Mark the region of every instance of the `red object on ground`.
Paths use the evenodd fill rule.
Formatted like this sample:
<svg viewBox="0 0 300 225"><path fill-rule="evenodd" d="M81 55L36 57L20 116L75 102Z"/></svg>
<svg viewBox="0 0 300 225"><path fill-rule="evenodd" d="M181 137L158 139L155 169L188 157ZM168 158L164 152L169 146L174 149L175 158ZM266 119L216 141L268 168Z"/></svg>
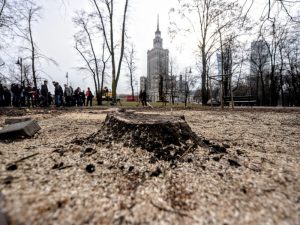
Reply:
<svg viewBox="0 0 300 225"><path fill-rule="evenodd" d="M130 96L126 96L126 101L129 102L137 101L138 99L138 97L137 96L133 96L129 95Z"/></svg>

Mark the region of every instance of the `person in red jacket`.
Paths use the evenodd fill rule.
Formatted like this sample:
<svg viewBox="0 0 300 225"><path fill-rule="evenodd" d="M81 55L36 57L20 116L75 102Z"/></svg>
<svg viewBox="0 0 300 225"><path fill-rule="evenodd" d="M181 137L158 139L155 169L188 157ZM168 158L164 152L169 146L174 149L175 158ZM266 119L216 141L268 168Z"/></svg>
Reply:
<svg viewBox="0 0 300 225"><path fill-rule="evenodd" d="M87 101L86 106L90 105L89 104L89 102L91 107L92 105L92 100L94 96L93 95L89 87L88 88L86 92Z"/></svg>

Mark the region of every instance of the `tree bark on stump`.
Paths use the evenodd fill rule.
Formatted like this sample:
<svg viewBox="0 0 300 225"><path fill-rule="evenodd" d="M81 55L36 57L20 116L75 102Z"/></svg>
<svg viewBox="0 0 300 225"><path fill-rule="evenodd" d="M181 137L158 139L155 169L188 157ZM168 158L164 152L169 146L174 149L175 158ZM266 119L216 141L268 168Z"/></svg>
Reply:
<svg viewBox="0 0 300 225"><path fill-rule="evenodd" d="M164 160L176 160L186 152L198 147L204 143L201 140L191 129L185 120L183 116L167 116L154 114L122 113L117 113L108 114L102 127L99 131L93 134L86 139L90 143L102 144L107 143L123 143L124 147L139 148L144 149L150 152L153 152L156 158Z"/></svg>

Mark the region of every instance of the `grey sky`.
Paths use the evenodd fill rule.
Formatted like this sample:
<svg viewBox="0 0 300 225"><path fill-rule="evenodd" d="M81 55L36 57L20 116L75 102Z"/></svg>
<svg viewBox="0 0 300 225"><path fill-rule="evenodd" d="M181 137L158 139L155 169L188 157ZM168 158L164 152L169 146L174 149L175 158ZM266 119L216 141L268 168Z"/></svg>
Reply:
<svg viewBox="0 0 300 225"><path fill-rule="evenodd" d="M37 44L44 54L54 59L59 63L59 68L52 65L43 64L45 72L49 74L53 79L62 83L66 83L65 74L69 71L70 80L74 86L80 86L84 89L88 86L93 87L92 79L83 79L85 76L74 68L83 63L73 46L74 46L73 36L76 30L72 22L72 18L76 10L85 9L89 9L90 5L89 1L76 0L72 0L67 1L65 6L58 1L42 0L40 4L43 6L42 17L39 23L35 25L34 32ZM160 1L162 0L133 0L129 11L128 24L128 33L136 48L137 54L137 69L136 73L137 77L146 75L147 50L152 48L154 35L156 28L158 13L160 20L160 28L164 42L164 48L170 48L170 54L175 56L183 53L180 49L180 45L171 42L167 32L169 23L168 11L176 0ZM129 93L129 87L126 78L123 76L119 84L118 93ZM193 64L194 56L185 53L186 57L180 61L182 65L189 62L189 66Z"/></svg>
<svg viewBox="0 0 300 225"><path fill-rule="evenodd" d="M39 3L43 8L41 18L39 22L35 24L33 30L35 39L41 51L48 56L54 59L59 63L58 67L44 63L42 66L44 71L51 76L52 79L57 81L62 84L66 82L65 73L69 72L70 83L75 87L79 86L86 89L89 85L93 89L93 83L91 79L86 79L87 76L78 71L74 68L84 64L74 48L74 43L73 36L76 31L72 21L76 10L87 9L88 11L91 7L90 1L86 0L64 0L65 4L60 0L40 0ZM154 34L156 29L157 17L159 13L160 21L160 28L162 35L164 47L170 49L170 56L175 57L178 65L177 73L184 71L185 67L189 67L195 65L195 50L197 49L196 34L187 36L180 36L171 42L168 32L169 20L169 11L177 2L177 0L131 0L128 18L128 34L136 48L137 68L136 77L145 76L147 71L147 50L152 49ZM265 0L258 0L253 7L251 14L259 16L266 3ZM126 78L122 75L118 88L118 93L129 93L129 86ZM123 67L125 70L125 63Z"/></svg>

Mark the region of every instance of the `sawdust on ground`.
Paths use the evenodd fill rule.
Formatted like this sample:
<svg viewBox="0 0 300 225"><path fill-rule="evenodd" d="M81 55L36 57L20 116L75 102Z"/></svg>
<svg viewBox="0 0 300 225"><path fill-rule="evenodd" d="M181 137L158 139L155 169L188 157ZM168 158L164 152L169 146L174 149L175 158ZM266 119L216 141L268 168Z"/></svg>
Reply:
<svg viewBox="0 0 300 225"><path fill-rule="evenodd" d="M82 146L70 143L76 138L85 137L100 129L106 114L97 110L89 111L80 110L76 112L63 112L56 114L51 113L32 115L39 123L42 129L34 138L8 142L0 142L0 209L7 214L13 224L60 224L64 225L73 224L243 224L247 225L258 224L300 224L300 114L296 112L285 113L281 112L233 111L197 111L155 112L162 114L185 115L186 120L194 132L213 142L231 146L225 154L211 154L208 149L200 148L187 154L175 166L166 161L151 162L152 153L139 149L131 149L112 142L111 145L101 146L94 145ZM18 168L12 172L5 169L8 164L35 153L39 154L17 164ZM85 167L90 164L95 165L95 172L89 174ZM0 125L3 125L6 116L0 116Z"/></svg>

